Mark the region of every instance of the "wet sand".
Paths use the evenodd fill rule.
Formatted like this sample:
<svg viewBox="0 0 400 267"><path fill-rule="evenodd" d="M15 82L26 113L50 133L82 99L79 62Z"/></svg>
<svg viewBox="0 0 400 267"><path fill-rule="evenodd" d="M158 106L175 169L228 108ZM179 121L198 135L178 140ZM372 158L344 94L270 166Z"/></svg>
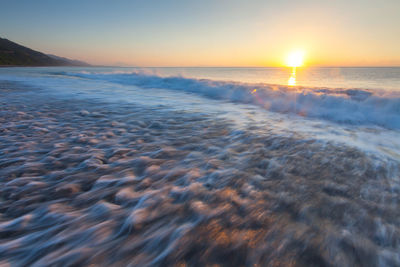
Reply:
<svg viewBox="0 0 400 267"><path fill-rule="evenodd" d="M398 172L399 162L368 155L357 149L295 136L285 137L262 131L256 126L251 126L246 130L235 129L233 122L198 113L172 111L161 107L153 108L124 103L105 103L98 100L79 100L47 95L38 88L33 88L16 83L0 82L0 265L23 266L84 266L92 264L103 266L207 266L216 265L229 266L400 266L400 211L399 207L400 187Z"/></svg>

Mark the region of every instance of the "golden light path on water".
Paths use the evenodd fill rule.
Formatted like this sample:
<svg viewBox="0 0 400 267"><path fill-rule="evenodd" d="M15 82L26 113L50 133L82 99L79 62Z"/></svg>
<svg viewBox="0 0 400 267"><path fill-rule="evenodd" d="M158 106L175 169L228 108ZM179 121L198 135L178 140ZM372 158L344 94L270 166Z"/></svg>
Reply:
<svg viewBox="0 0 400 267"><path fill-rule="evenodd" d="M293 67L290 77L288 81L288 85L291 86L296 86L296 67Z"/></svg>
<svg viewBox="0 0 400 267"><path fill-rule="evenodd" d="M299 67L303 66L304 62L304 55L305 55L304 51L298 50L300 51L294 51L288 54L287 58L286 59L286 64L288 67L292 67L292 71L290 77L288 81L288 85L291 86L296 86L296 68Z"/></svg>

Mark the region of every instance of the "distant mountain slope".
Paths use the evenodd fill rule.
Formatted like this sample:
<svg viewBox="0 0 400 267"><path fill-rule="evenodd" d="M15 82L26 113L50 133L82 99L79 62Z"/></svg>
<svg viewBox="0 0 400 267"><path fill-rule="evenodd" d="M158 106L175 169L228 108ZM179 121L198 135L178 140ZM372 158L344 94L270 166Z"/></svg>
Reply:
<svg viewBox="0 0 400 267"><path fill-rule="evenodd" d="M57 60L63 61L67 63L71 66L89 66L91 65L87 63L82 61L69 59L64 57L60 57L55 55L50 54L46 54L50 57Z"/></svg>
<svg viewBox="0 0 400 267"><path fill-rule="evenodd" d="M51 55L47 55L43 53L36 51L13 42L3 38L0 38L0 66L90 66L87 63Z"/></svg>

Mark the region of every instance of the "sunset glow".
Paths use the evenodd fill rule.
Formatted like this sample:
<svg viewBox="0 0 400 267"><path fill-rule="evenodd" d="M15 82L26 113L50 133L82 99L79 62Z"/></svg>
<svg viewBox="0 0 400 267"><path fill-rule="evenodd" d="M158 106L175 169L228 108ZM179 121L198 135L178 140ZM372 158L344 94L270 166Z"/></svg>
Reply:
<svg viewBox="0 0 400 267"><path fill-rule="evenodd" d="M0 221L0 266L351 266L400 266L400 15L400 0L288 0L276 1L254 0L151 1L135 0L7 0L0 4Z"/></svg>
<svg viewBox="0 0 400 267"><path fill-rule="evenodd" d="M322 66L400 66L400 35L398 30L400 1L394 0L385 1L384 5L377 0L367 1L362 5L357 1L340 0L336 1L237 1L161 1L156 5L151 1L124 0L117 2L87 0L83 6L81 1L8 1L0 10L1 36L36 50L73 59L79 59L92 64L122 66L160 67L164 66L179 67L189 66L204 67L274 67L307 65L315 67ZM301 55L298 50L305 51L303 64ZM287 55L292 52L289 62L286 62ZM30 19L32 14L38 14L34 20ZM74 14L73 19L65 14Z"/></svg>
<svg viewBox="0 0 400 267"><path fill-rule="evenodd" d="M288 55L286 60L286 64L288 67L292 67L294 68L303 66L304 62L304 54L306 54L302 51L293 51Z"/></svg>

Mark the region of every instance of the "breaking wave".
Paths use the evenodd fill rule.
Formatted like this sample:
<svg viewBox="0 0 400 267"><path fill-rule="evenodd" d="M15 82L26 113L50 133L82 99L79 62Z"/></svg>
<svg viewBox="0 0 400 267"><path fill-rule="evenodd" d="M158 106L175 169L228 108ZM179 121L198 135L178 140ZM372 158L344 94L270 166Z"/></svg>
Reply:
<svg viewBox="0 0 400 267"><path fill-rule="evenodd" d="M242 83L238 82L218 81L206 79L195 79L183 77L166 77L140 72L120 73L122 72L102 73L83 72L77 73L64 72L59 74L88 79L93 79L126 85L132 85L144 88L158 88L188 92L215 99L224 100L234 102L254 104L274 112L294 114L306 117L322 119L342 123L379 126L391 129L400 129L400 92L366 90L360 89L324 88L294 87L279 85Z"/></svg>

